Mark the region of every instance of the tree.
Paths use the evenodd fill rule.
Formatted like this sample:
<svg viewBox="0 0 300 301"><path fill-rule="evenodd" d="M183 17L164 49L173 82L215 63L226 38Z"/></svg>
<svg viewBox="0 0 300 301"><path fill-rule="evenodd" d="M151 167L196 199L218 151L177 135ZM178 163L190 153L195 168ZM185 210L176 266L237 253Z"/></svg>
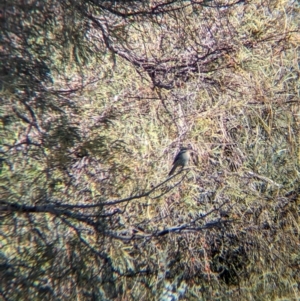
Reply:
<svg viewBox="0 0 300 301"><path fill-rule="evenodd" d="M295 2L223 1L33 1L7 1L1 4L1 99L1 181L0 196L2 249L1 258L1 295L4 300L28 299L35 300L77 299L90 300L213 299L250 300L252 295L267 298L294 298L298 289L299 199L298 152L299 52L295 47L299 41L299 9ZM167 179L169 167L179 144L190 142L200 161Z"/></svg>

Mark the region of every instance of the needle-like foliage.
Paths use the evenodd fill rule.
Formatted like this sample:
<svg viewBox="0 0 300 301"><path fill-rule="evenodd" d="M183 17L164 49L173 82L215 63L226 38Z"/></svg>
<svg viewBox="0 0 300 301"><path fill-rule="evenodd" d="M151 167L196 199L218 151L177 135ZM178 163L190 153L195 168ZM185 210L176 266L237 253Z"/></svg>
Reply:
<svg viewBox="0 0 300 301"><path fill-rule="evenodd" d="M300 40L299 3L295 1L243 1L233 0L207 1L153 0L149 1L9 0L0 4L0 102L0 299L13 300L298 300L300 279L299 226L299 142ZM182 145L192 147L190 165L168 177L174 157Z"/></svg>

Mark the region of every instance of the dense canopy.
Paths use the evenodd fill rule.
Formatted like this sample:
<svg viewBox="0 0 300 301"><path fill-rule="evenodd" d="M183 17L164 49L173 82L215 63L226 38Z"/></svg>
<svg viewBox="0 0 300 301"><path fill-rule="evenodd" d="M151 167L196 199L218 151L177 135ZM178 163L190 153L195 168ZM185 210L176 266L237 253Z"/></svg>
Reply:
<svg viewBox="0 0 300 301"><path fill-rule="evenodd" d="M298 300L300 293L300 204L299 151L300 37L299 1L280 0L186 0L110 1L88 0L4 0L0 5L0 238L0 300ZM187 166L168 176L174 158L180 147L189 145L192 149L192 158Z"/></svg>

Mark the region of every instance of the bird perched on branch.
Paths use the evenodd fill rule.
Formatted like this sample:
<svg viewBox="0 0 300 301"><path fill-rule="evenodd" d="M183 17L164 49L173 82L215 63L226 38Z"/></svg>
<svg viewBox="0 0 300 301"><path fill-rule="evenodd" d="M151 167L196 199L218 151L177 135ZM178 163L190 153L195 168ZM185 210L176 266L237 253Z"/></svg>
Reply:
<svg viewBox="0 0 300 301"><path fill-rule="evenodd" d="M190 154L191 146L187 146L189 147L181 147L180 151L179 152L176 156L174 160L172 169L171 170L168 175L169 176L171 176L175 171L178 166L182 166L180 167L183 168L188 165L189 160L190 158Z"/></svg>

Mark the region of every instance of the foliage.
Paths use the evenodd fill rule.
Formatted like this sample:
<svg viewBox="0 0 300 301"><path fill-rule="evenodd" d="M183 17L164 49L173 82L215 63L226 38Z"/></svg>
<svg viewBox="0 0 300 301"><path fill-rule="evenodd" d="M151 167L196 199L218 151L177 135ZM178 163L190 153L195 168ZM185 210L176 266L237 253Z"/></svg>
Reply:
<svg viewBox="0 0 300 301"><path fill-rule="evenodd" d="M61 0L44 1L29 0L25 1L5 1L0 5L1 47L0 85L1 89L0 208L1 214L0 293L3 300L283 300L296 300L299 293L299 186L299 4L295 1L164 1L99 1ZM188 167L167 179L173 158L181 144L192 144L194 161Z"/></svg>

